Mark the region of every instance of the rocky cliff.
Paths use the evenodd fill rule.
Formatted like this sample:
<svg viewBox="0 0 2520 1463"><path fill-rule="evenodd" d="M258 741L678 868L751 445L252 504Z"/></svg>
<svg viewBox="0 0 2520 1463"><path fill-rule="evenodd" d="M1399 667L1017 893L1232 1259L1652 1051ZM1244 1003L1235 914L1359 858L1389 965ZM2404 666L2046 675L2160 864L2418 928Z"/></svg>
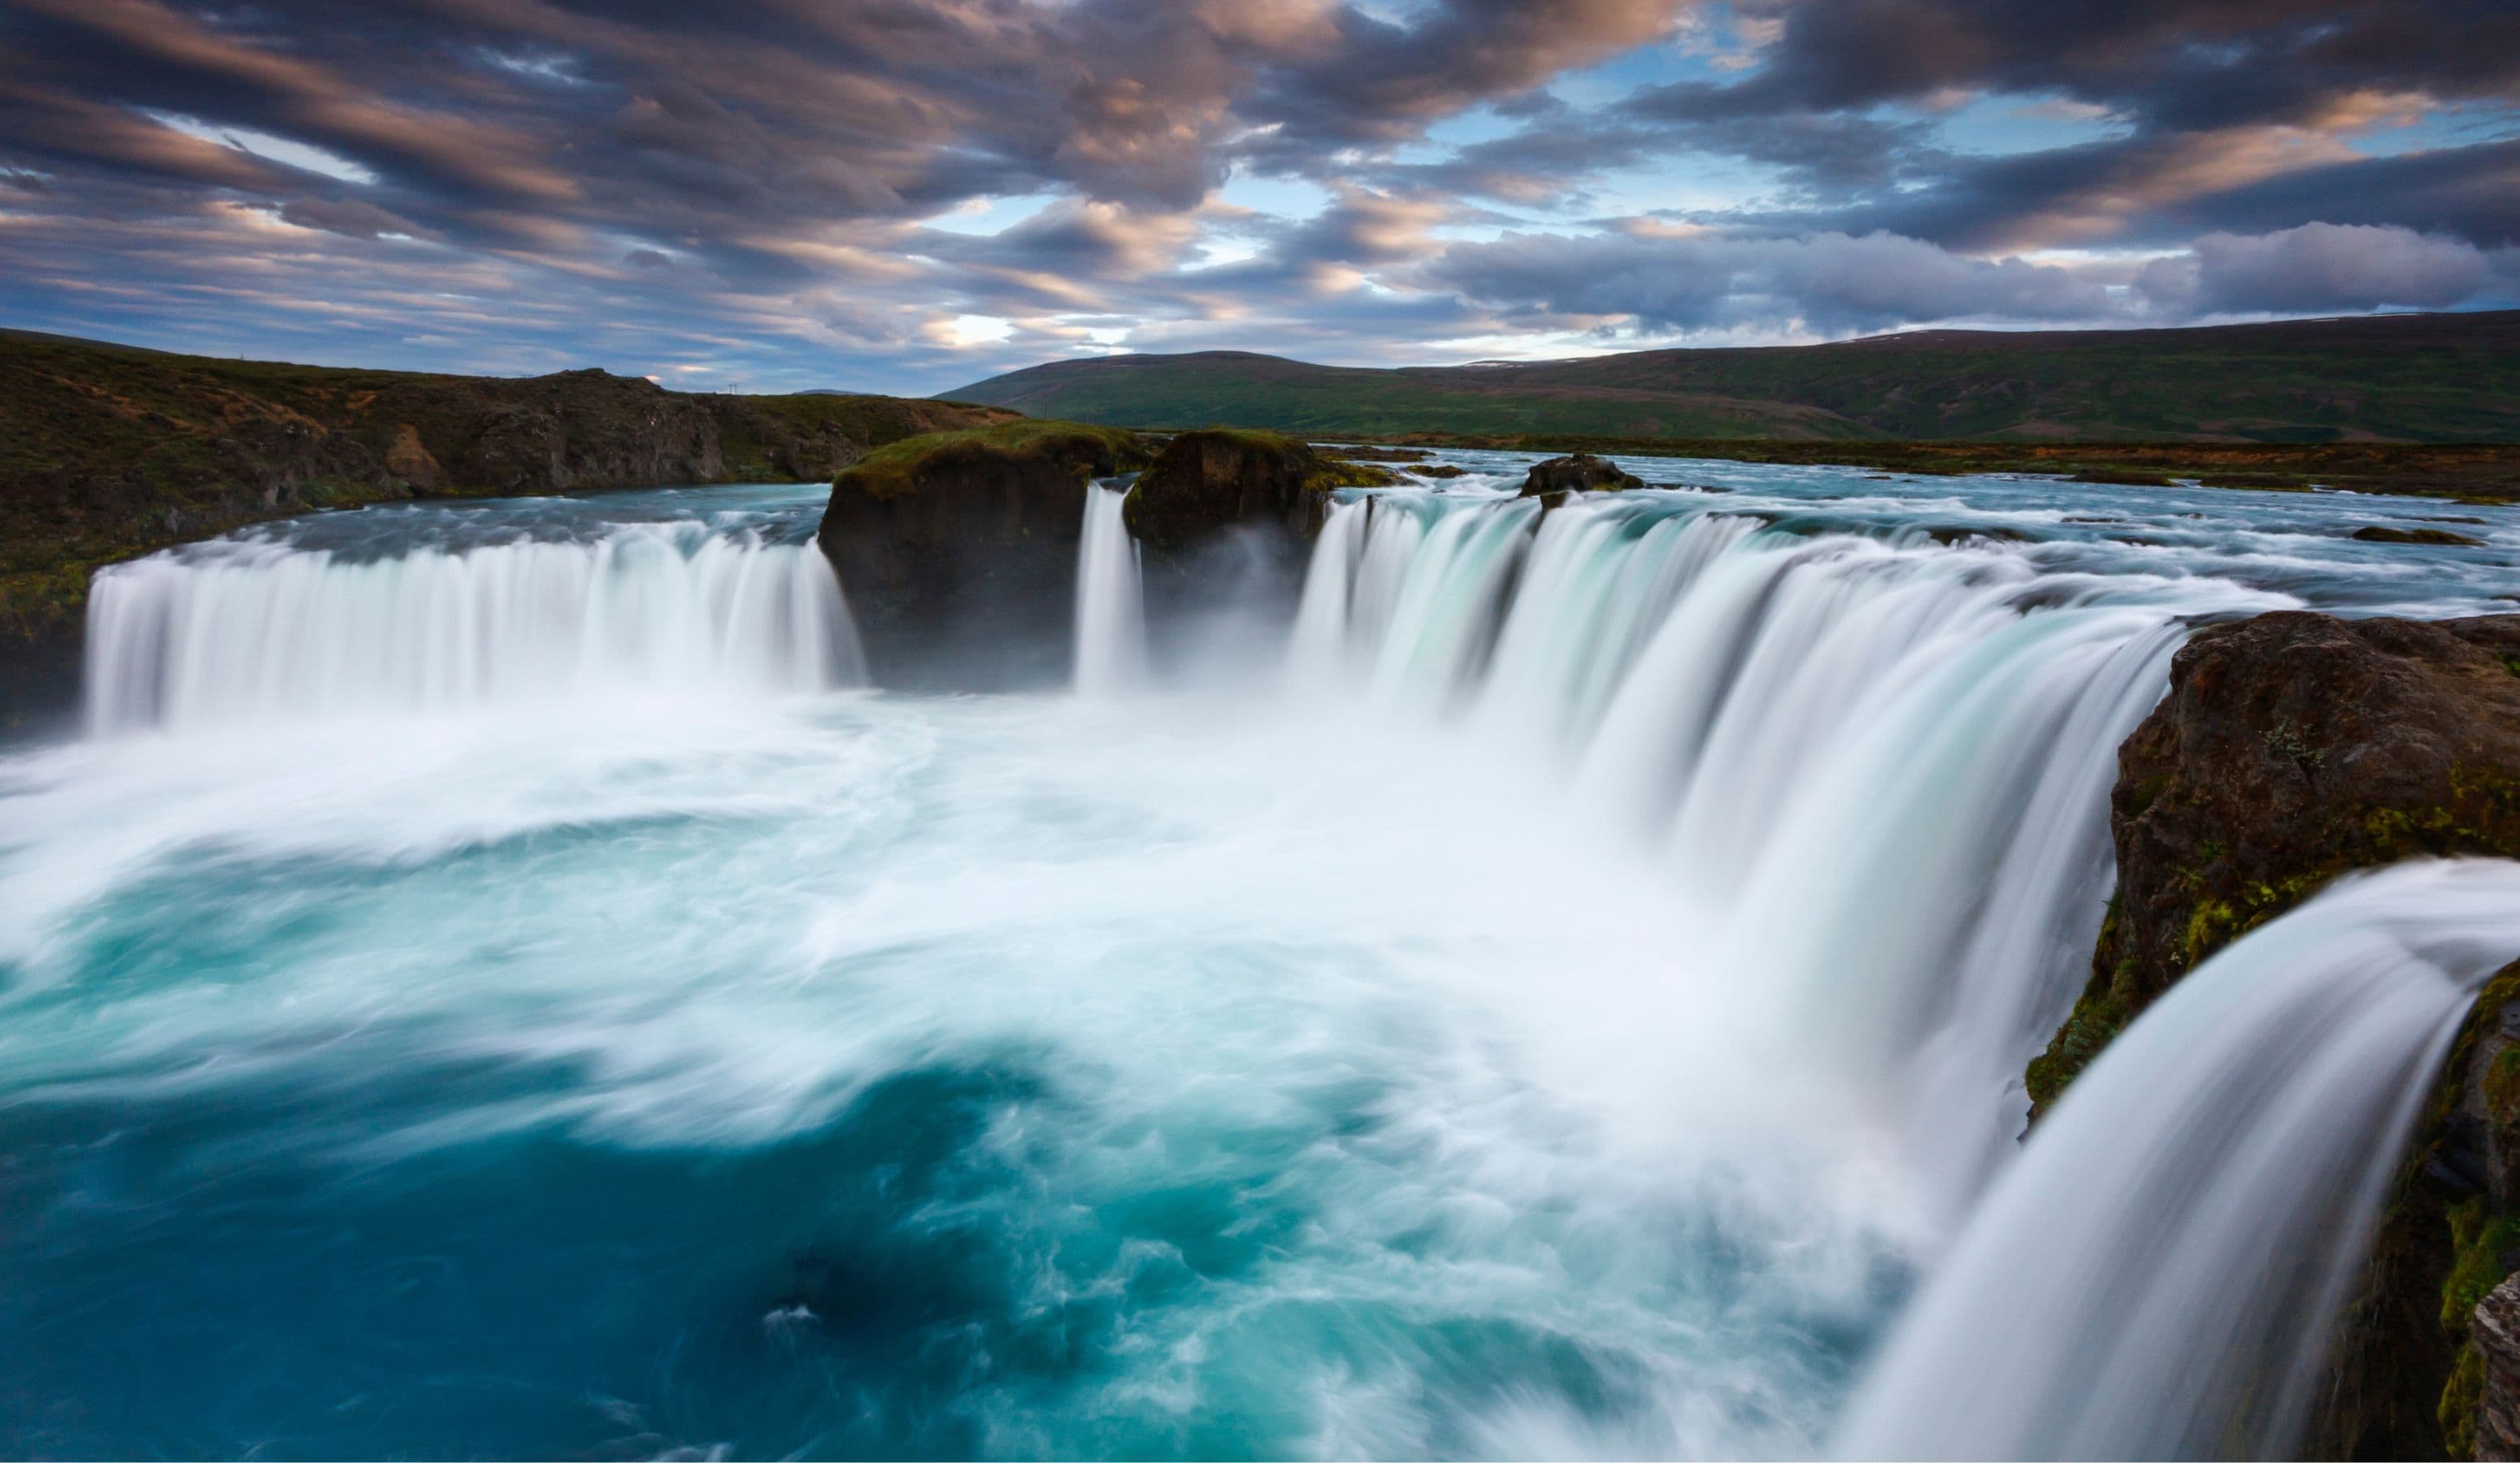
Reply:
<svg viewBox="0 0 2520 1463"><path fill-rule="evenodd" d="M2070 1018L2027 1075L2033 1099L2044 1108L2139 1012L2208 954L2311 896L2341 872L2423 856L2520 855L2520 614L2449 621L2346 620L2290 611L2201 630L2175 659L2168 695L2123 746L2111 812L2120 881L2095 953L2092 979ZM2520 965L2487 986L2456 1044L2380 1228L2366 1281L2351 1308L2309 1451L2315 1456L2466 1456L2479 1445L2480 1399L2520 1396L2520 1377L2489 1374L2487 1360L2500 1333L2475 1320L2478 1304L2520 1264ZM2487 1447L2502 1423L2487 1410Z"/></svg>
<svg viewBox="0 0 2520 1463"><path fill-rule="evenodd" d="M877 682L884 686L990 689L1056 683L1067 675L1083 498L1094 480L1141 468L1149 461L1150 447L1135 434L1112 428L1028 421L981 429L941 432L897 442L839 472L817 537L840 575Z"/></svg>
<svg viewBox="0 0 2520 1463"><path fill-rule="evenodd" d="M586 371L517 379L329 369L178 356L97 343L0 333L0 719L74 696L86 582L98 565L256 521L317 509L417 497L527 494L673 483L823 478L883 444L918 433L1011 420L1003 409L862 396L743 397L667 392L649 380Z"/></svg>
<svg viewBox="0 0 2520 1463"><path fill-rule="evenodd" d="M1306 542L1319 531L1333 488L1387 485L1397 479L1387 470L1359 461L1321 454L1300 440L1270 432L1203 428L1180 433L1169 440L1130 491L1125 512L1131 534L1158 554L1185 554L1227 530L1250 525L1272 528Z"/></svg>

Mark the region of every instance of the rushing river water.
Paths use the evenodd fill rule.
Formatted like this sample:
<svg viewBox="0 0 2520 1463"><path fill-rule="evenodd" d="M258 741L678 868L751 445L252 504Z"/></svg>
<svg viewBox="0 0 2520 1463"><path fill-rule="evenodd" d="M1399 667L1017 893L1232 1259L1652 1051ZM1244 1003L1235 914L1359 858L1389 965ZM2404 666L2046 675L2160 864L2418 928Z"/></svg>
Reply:
<svg viewBox="0 0 2520 1463"><path fill-rule="evenodd" d="M1462 452L1465 478L1347 498L1331 516L1276 663L1224 685L1147 658L1131 553L1099 496L1079 575L1081 694L913 697L865 687L842 592L811 545L817 489L701 489L317 516L106 571L93 598L89 734L0 761L0 1449L75 1454L1791 1455L1823 1448L1863 1368L2017 1151L2020 1071L2078 989L2108 883L2103 807L2117 742L2150 705L2191 620L2294 605L2434 616L2506 608L2520 539L2507 510L2421 502L1631 460L1661 491L1584 500L1546 515L1503 496L1529 458ZM2479 518L2482 550L2361 543L2354 526Z"/></svg>

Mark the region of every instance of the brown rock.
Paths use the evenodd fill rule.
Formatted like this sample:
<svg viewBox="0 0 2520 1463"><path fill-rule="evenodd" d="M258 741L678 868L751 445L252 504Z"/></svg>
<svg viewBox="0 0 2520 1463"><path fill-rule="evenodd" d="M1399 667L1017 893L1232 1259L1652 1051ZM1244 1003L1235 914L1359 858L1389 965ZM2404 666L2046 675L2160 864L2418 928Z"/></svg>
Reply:
<svg viewBox="0 0 2520 1463"><path fill-rule="evenodd" d="M2288 909L2345 871L2423 856L2520 855L2520 614L2433 622L2337 619L2308 612L2278 612L2200 631L2175 659L2169 694L2122 747L2111 811L2120 885L2095 954L2092 978L2071 1019L2028 1074L2032 1096L2044 1107L2114 1034L2182 975L2235 937Z"/></svg>
<svg viewBox="0 0 2520 1463"><path fill-rule="evenodd" d="M1133 486L1126 509L1128 528L1137 539L1159 552L1185 552L1230 527L1256 523L1280 527L1301 540L1314 536L1326 516L1329 491L1337 487L1386 485L1397 479L1381 468L1326 458L1300 441L1271 432L1220 429L1182 432L1170 440Z"/></svg>
<svg viewBox="0 0 2520 1463"><path fill-rule="evenodd" d="M2482 1394L2476 1417L2475 1458L2482 1460L2520 1460L2520 1275L2504 1279L2473 1309L2468 1330L2482 1362Z"/></svg>
<svg viewBox="0 0 2520 1463"><path fill-rule="evenodd" d="M2358 529L2351 537L2360 541L2395 544L2456 547L2484 547L2486 541L2470 536L2441 529L2405 529L2373 525Z"/></svg>
<svg viewBox="0 0 2520 1463"><path fill-rule="evenodd" d="M887 445L839 473L817 537L839 576L865 644L871 672L879 685L979 689L1050 684L1066 676L1073 618L1073 588L1084 503L1093 480L1129 470L1147 461L1143 442L1132 433L1107 427L1025 421L992 428L938 433Z"/></svg>
<svg viewBox="0 0 2520 1463"><path fill-rule="evenodd" d="M1643 487L1643 482L1623 470L1612 461L1589 454L1579 453L1569 456L1547 460L1531 466L1518 496L1552 498L1551 507L1563 500L1561 495L1571 491L1600 491Z"/></svg>

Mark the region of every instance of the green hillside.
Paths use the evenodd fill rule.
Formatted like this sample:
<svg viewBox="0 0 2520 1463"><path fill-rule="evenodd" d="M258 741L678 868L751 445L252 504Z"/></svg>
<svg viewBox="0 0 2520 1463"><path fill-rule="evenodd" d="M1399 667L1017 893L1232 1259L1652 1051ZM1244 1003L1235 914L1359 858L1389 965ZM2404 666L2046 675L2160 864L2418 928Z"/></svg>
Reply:
<svg viewBox="0 0 2520 1463"><path fill-rule="evenodd" d="M2371 317L2176 330L2015 332L1934 331L1799 347L1646 351L1574 361L1386 370L1328 367L1240 352L1117 357L1054 363L998 377L948 392L951 397L1068 420L1151 427L1223 423L1326 435L1586 435L1647 438L1901 440L2342 442L2497 442L2520 440L2520 311Z"/></svg>

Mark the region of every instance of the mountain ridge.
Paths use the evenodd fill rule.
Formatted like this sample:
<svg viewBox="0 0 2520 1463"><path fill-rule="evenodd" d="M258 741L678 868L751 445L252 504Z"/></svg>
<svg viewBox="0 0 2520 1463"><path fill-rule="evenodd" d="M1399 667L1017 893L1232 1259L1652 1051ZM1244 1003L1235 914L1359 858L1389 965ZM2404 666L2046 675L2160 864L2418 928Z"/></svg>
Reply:
<svg viewBox="0 0 2520 1463"><path fill-rule="evenodd" d="M2520 310L2446 314L2409 314L2142 330L1999 332L1930 330L1806 345L1664 349L1533 362L1381 368L1328 366L1241 350L1135 355L1046 363L967 384L943 396L1099 424L1160 427L1223 424L1323 434L1594 434L1635 438L2280 442L2493 442L2520 440Z"/></svg>

